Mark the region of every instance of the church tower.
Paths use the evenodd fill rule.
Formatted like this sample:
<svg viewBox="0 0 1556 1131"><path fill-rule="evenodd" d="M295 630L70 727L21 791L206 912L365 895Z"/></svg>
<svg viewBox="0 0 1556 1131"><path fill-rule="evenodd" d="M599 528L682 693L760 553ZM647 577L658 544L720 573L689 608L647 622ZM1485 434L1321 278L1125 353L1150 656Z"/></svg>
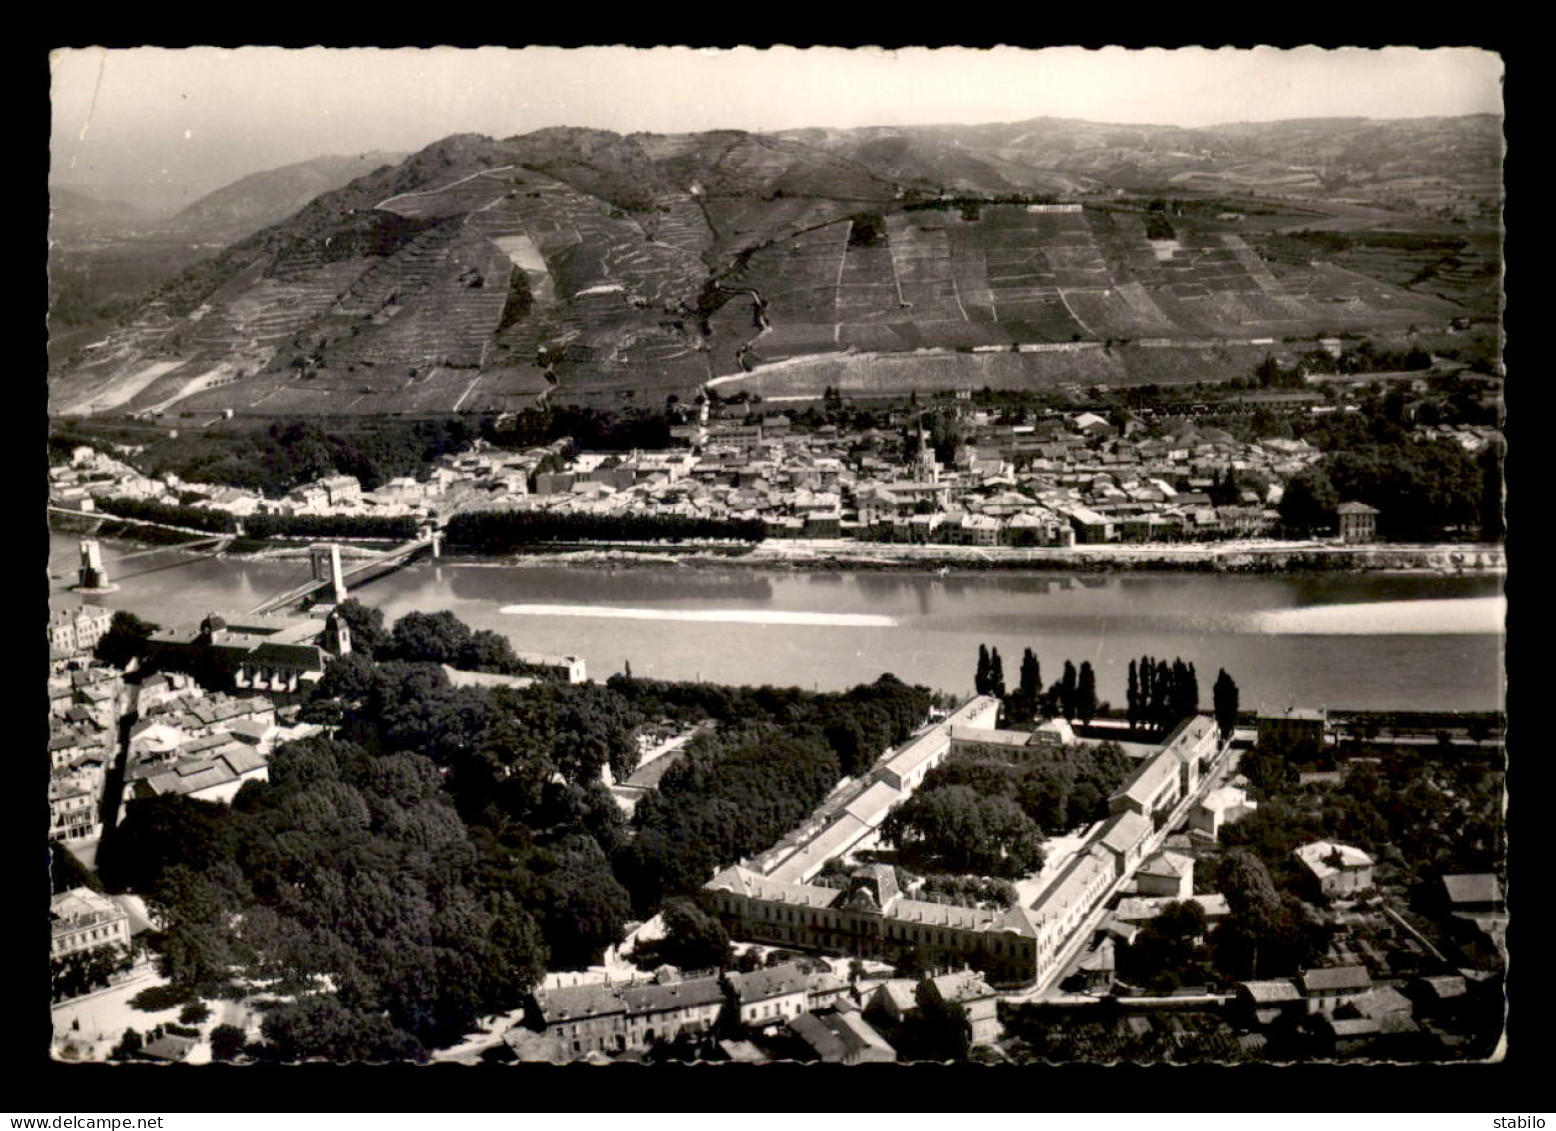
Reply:
<svg viewBox="0 0 1556 1131"><path fill-rule="evenodd" d="M323 642L325 650L338 657L351 654L351 641L349 625L336 608L331 612L326 620Z"/></svg>

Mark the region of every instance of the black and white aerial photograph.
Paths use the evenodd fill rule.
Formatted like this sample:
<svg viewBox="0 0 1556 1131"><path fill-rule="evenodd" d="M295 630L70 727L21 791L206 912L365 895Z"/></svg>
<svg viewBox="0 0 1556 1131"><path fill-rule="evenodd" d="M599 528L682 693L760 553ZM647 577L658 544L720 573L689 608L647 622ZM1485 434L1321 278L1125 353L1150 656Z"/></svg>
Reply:
<svg viewBox="0 0 1556 1131"><path fill-rule="evenodd" d="M47 741L26 921L48 908L47 1066L102 1065L466 1064L542 1073L544 1065L919 1065L1501 1063L1507 1054L1504 59L1488 48L80 47L50 53L47 198Z"/></svg>

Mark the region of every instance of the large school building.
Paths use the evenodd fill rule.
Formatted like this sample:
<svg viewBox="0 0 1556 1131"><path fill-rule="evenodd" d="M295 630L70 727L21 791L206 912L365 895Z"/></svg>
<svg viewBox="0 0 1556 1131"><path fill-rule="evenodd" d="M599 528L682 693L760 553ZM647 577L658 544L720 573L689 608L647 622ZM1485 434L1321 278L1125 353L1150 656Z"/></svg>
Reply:
<svg viewBox="0 0 1556 1131"><path fill-rule="evenodd" d="M799 846L764 872L760 867L737 865L722 870L705 887L712 910L720 916L732 938L894 962L913 950L930 966L952 968L970 966L985 971L992 982L1006 986L1048 981L1068 958L1083 923L1159 845L1176 813L1215 769L1228 750L1213 718L1198 716L1185 720L1110 798L1110 816L1034 900L1001 911L945 905L912 899L898 890L893 868L881 864L856 869L846 890L810 883L825 861L842 853L829 842L824 856ZM959 726L979 726L963 718L953 717ZM795 859L804 859L808 867L793 869Z"/></svg>

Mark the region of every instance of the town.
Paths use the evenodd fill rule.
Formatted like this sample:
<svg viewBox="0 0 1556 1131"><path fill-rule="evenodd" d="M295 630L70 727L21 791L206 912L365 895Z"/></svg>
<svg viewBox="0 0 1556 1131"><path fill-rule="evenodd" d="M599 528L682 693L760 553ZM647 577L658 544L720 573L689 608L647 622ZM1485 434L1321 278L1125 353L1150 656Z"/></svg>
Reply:
<svg viewBox="0 0 1556 1131"><path fill-rule="evenodd" d="M51 620L49 678L56 1054L66 1059L259 1059L388 1055L367 1032L323 1046L277 1017L320 1000L321 982L272 950L274 909L249 904L224 958L191 958L189 885L211 884L219 859L177 867L167 851L219 835L221 824L320 788L362 790L317 777L365 742L391 760L417 759L421 810L471 810L471 764L447 747L446 711L504 712L545 747L532 712L615 713L609 757L583 764L513 748L499 776L548 775L553 795L584 815L590 845L611 829L616 846L587 883L628 883L631 899L572 947L545 931L555 965L518 967L482 1013L401 1055L459 1060L809 1060L846 1064L914 1059L1090 1058L1111 1047L1140 1059L1252 1060L1298 1056L1441 1058L1487 1056L1499 1030L1504 907L1499 874L1500 722L1448 716L1374 718L1295 709L1272 715L1239 712L1235 682L1220 672L1213 713L1201 713L1192 667L1143 659L1128 713L1098 708L1088 663L1044 691L1034 656L1022 657L1022 685L1006 691L997 655L980 657L979 694L964 702L880 684L897 721L817 780L783 815L750 825L706 873L666 887L667 842L643 900L631 877L632 841L662 837L704 800L683 792L708 754L738 762L753 702L701 707L710 689L616 676L599 688L570 657L519 657L504 643L483 652L449 615L409 614L392 631L353 598L295 614L208 613L195 628L159 629L86 603ZM410 695L432 718L404 728L381 719L383 696ZM771 723L751 752L818 733ZM1408 789L1424 813L1392 813L1382 798Z"/></svg>
<svg viewBox="0 0 1556 1131"><path fill-rule="evenodd" d="M367 484L343 471L295 484L283 496L135 470L143 444L74 444L62 432L51 472L51 503L62 510L146 518L197 530L314 529L306 524L333 521L341 535L382 535L404 523L521 512L539 519L534 537L554 541L656 541L666 531L725 538L975 547L984 550L1333 538L1341 542L1498 540L1485 500L1463 491L1488 467L1498 483L1502 434L1490 424L1447 423L1439 410L1446 387L1469 419L1485 416L1462 373L1448 362L1440 373L1418 375L1381 397L1381 382L1332 383L1291 403L1222 401L1179 415L1170 405L1085 409L979 406L969 394L938 398L927 407L893 400L851 413L832 397L834 411L797 416L742 399L668 407L650 421L662 447L598 448L571 436L515 449L513 437L535 429L526 420L495 418L463 450L435 457L417 474ZM1405 489L1348 465L1350 481L1330 482L1332 438L1359 431L1377 449L1383 434L1421 468ZM472 549L495 548L477 522L450 532ZM1426 507L1420 500L1441 489L1460 492L1443 507ZM1338 494L1346 486L1384 505Z"/></svg>
<svg viewBox="0 0 1556 1131"><path fill-rule="evenodd" d="M1508 1065L1510 952L1506 679L1507 550L1503 59L1484 49L706 48L415 50L58 48L50 53L46 641L47 839L49 1071L111 1064L118 1098L253 1067L458 1064L527 1098L548 1068L697 1065L726 1078L767 1066L980 1065L1032 1097L1035 1065ZM1101 1088L1082 1107L1128 1106L1135 1093ZM672 1068L620 1077L676 1086Z"/></svg>

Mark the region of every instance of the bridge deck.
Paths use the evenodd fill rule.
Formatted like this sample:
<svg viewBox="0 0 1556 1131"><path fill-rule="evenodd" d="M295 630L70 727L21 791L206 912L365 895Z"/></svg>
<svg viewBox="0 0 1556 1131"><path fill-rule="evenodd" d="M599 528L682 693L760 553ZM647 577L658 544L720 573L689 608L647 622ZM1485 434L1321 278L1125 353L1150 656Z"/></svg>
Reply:
<svg viewBox="0 0 1556 1131"><path fill-rule="evenodd" d="M342 569L341 575L343 583L363 580L403 564L407 560L423 550L432 548L434 537L423 537L405 545L364 560ZM271 612L295 603L330 585L329 580L311 579L286 593L268 599L249 611L255 614Z"/></svg>

